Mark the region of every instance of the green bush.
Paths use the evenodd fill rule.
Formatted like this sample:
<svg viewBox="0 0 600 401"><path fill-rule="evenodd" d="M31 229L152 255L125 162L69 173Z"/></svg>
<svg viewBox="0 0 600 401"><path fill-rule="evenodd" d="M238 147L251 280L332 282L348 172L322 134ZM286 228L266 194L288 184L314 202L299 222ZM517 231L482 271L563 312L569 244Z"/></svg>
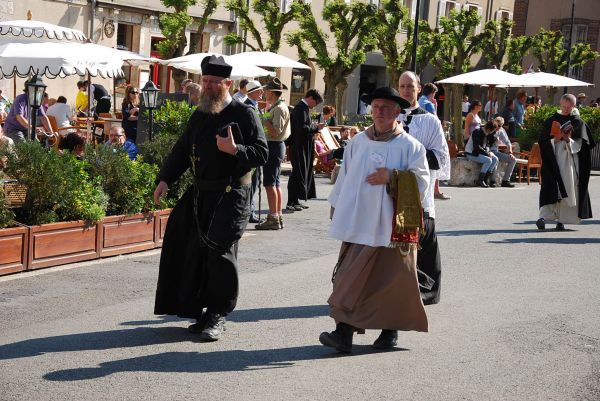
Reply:
<svg viewBox="0 0 600 401"><path fill-rule="evenodd" d="M544 125L544 122L554 114L559 108L557 105L543 105L537 112L525 119L525 129L521 138L519 138L519 142L523 150L530 150L533 143L537 142ZM600 108L580 107L579 109L581 117L589 126L591 131L591 134L597 143L600 139Z"/></svg>
<svg viewBox="0 0 600 401"><path fill-rule="evenodd" d="M140 158L135 161L131 161L124 150L105 145L87 146L84 158L87 164L87 170L90 176L99 181L108 198L107 215L133 214L155 210L152 199L156 177L158 170L157 166L146 163Z"/></svg>
<svg viewBox="0 0 600 401"><path fill-rule="evenodd" d="M164 105L154 111L154 121L156 133L153 136L153 141L140 145L140 153L146 162L157 165L159 170L162 166L166 158L170 153L174 145L185 130L188 121L191 116L193 111L186 102L181 102L167 101ZM169 186L169 190L161 206L168 207L174 206L175 204L192 183L192 176L189 170L177 181Z"/></svg>
<svg viewBox="0 0 600 401"><path fill-rule="evenodd" d="M10 227L13 223L15 216L12 210L8 209L5 198L4 192L2 188L0 188L0 229Z"/></svg>
<svg viewBox="0 0 600 401"><path fill-rule="evenodd" d="M62 154L44 149L39 142L26 141L15 144L14 151L5 151L0 156L7 158L5 171L7 175L16 179L27 187L27 195L23 206L18 214L20 222L31 225L49 223L59 221L80 220L97 221L105 216L106 198L99 184L99 180L90 178L85 170L85 163L78 160L70 154Z"/></svg>

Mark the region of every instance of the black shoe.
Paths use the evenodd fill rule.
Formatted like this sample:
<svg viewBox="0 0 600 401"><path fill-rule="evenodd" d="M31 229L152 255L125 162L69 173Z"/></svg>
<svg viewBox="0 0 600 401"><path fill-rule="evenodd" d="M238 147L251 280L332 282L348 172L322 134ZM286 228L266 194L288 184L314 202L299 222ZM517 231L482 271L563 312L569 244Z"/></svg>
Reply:
<svg viewBox="0 0 600 401"><path fill-rule="evenodd" d="M502 181L501 183L501 187L507 187L512 188L516 186L509 181Z"/></svg>
<svg viewBox="0 0 600 401"><path fill-rule="evenodd" d="M331 332L325 332L321 333L319 337L319 341L325 346L334 348L340 352L350 353L352 349L352 339L354 332L353 327L344 323L338 323L335 330Z"/></svg>
<svg viewBox="0 0 600 401"><path fill-rule="evenodd" d="M291 206L293 207L295 211L301 211L305 209L299 204L296 204Z"/></svg>
<svg viewBox="0 0 600 401"><path fill-rule="evenodd" d="M378 337L373 344L373 347L377 349L389 349L395 347L397 344L398 336L398 332L395 330L382 330L381 334Z"/></svg>
<svg viewBox="0 0 600 401"><path fill-rule="evenodd" d="M565 227L563 223L559 222L557 222L556 227L556 231L565 231Z"/></svg>
<svg viewBox="0 0 600 401"><path fill-rule="evenodd" d="M310 206L305 203L299 202L294 206L299 206L303 209L308 209L309 207Z"/></svg>
<svg viewBox="0 0 600 401"><path fill-rule="evenodd" d="M206 326L199 336L202 341L211 342L219 340L223 331L225 331L225 317L219 314L209 313L206 319Z"/></svg>
<svg viewBox="0 0 600 401"><path fill-rule="evenodd" d="M292 213L296 210L295 209L293 205L286 205L285 209L284 210L288 213Z"/></svg>
<svg viewBox="0 0 600 401"><path fill-rule="evenodd" d="M485 181L485 179L486 173L481 173L480 172L479 177L476 183L477 186L483 187L487 188L488 186Z"/></svg>
<svg viewBox="0 0 600 401"><path fill-rule="evenodd" d="M197 319L196 323L193 324L188 327L188 331L193 334L200 334L204 329L206 325L207 321L207 315L203 314L201 318Z"/></svg>
<svg viewBox="0 0 600 401"><path fill-rule="evenodd" d="M536 222L536 225L539 230L544 230L545 228L545 220L543 218L539 218Z"/></svg>
<svg viewBox="0 0 600 401"><path fill-rule="evenodd" d="M256 214L252 214L249 219L249 223L260 223L262 222L261 218L260 220Z"/></svg>
<svg viewBox="0 0 600 401"><path fill-rule="evenodd" d="M495 181L491 181L488 186L492 188L493 188L497 187L497 185Z"/></svg>

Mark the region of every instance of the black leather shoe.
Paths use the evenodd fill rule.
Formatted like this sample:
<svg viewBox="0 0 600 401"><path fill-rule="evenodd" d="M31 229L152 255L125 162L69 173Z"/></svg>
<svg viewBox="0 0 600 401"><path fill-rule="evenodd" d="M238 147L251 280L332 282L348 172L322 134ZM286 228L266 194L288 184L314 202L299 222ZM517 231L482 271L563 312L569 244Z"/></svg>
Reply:
<svg viewBox="0 0 600 401"><path fill-rule="evenodd" d="M543 218L539 218L536 222L536 225L539 230L544 230L545 228L545 220Z"/></svg>
<svg viewBox="0 0 600 401"><path fill-rule="evenodd" d="M310 206L305 203L299 202L298 201L297 206L299 206L303 209L308 209L309 207Z"/></svg>
<svg viewBox="0 0 600 401"><path fill-rule="evenodd" d="M206 322L206 326L199 336L202 341L211 342L219 340L223 331L225 331L225 317L218 314L211 313L207 315Z"/></svg>
<svg viewBox="0 0 600 401"><path fill-rule="evenodd" d="M206 325L206 314L205 314L199 319L197 319L196 323L193 324L188 327L188 331L193 334L200 334L204 329Z"/></svg>
<svg viewBox="0 0 600 401"><path fill-rule="evenodd" d="M565 227L563 223L558 222L556 225L556 231L565 231Z"/></svg>
<svg viewBox="0 0 600 401"><path fill-rule="evenodd" d="M334 348L340 352L350 353L352 349L352 339L354 332L353 327L348 325L344 323L338 323L335 330L331 332L322 332L319 337L319 341L325 346L329 347Z"/></svg>
<svg viewBox="0 0 600 401"><path fill-rule="evenodd" d="M501 187L505 187L512 188L516 186L509 181L502 181L501 183Z"/></svg>
<svg viewBox="0 0 600 401"><path fill-rule="evenodd" d="M395 330L382 330L381 334L378 337L373 344L373 347L377 349L387 349L394 348L397 344L398 336L398 332Z"/></svg>

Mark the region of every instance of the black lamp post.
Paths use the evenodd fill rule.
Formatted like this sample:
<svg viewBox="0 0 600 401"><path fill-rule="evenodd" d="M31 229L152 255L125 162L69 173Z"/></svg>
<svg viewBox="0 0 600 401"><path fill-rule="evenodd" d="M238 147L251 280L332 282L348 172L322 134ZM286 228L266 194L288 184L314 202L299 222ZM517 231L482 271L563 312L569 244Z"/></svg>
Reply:
<svg viewBox="0 0 600 401"><path fill-rule="evenodd" d="M413 35L413 39L412 58L411 63L410 70L416 73L417 59L418 37L419 27L420 5L420 0L416 0L415 18Z"/></svg>
<svg viewBox="0 0 600 401"><path fill-rule="evenodd" d="M44 83L39 75L37 73L31 77L31 79L25 83L28 99L28 104L31 108L30 117L30 132L29 137L32 141L35 137L36 122L38 111L42 104L44 94L47 86Z"/></svg>
<svg viewBox="0 0 600 401"><path fill-rule="evenodd" d="M153 127L153 111L157 105L157 98L159 90L150 79L145 85L143 89L141 90L144 104L149 111L149 124L148 135L149 141L152 141Z"/></svg>

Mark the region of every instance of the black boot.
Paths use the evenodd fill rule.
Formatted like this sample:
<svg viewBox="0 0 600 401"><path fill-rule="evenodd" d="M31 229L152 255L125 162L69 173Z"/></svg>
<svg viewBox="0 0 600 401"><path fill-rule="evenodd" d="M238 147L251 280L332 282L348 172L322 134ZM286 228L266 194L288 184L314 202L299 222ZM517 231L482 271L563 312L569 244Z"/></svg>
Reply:
<svg viewBox="0 0 600 401"><path fill-rule="evenodd" d="M346 353L350 353L352 348L352 340L354 332L354 328L348 324L342 323L338 323L335 330L332 332L323 332L319 337L319 341L325 346L334 348L339 351Z"/></svg>
<svg viewBox="0 0 600 401"><path fill-rule="evenodd" d="M200 333L200 338L202 341L211 342L219 340L223 331L225 331L225 317L222 315L214 313L206 313L206 324L204 330Z"/></svg>
<svg viewBox="0 0 600 401"><path fill-rule="evenodd" d="M480 172L478 182L477 180L476 185L481 187L485 187L487 188L488 186L485 181L486 173L481 173Z"/></svg>
<svg viewBox="0 0 600 401"><path fill-rule="evenodd" d="M491 172L487 172L484 177L484 181L487 185L489 187L496 187L496 183L494 179L493 177L492 179L492 174Z"/></svg>
<svg viewBox="0 0 600 401"><path fill-rule="evenodd" d="M396 330L382 330L380 335L373 344L373 347L377 349L387 349L395 347L397 345L398 333Z"/></svg>

